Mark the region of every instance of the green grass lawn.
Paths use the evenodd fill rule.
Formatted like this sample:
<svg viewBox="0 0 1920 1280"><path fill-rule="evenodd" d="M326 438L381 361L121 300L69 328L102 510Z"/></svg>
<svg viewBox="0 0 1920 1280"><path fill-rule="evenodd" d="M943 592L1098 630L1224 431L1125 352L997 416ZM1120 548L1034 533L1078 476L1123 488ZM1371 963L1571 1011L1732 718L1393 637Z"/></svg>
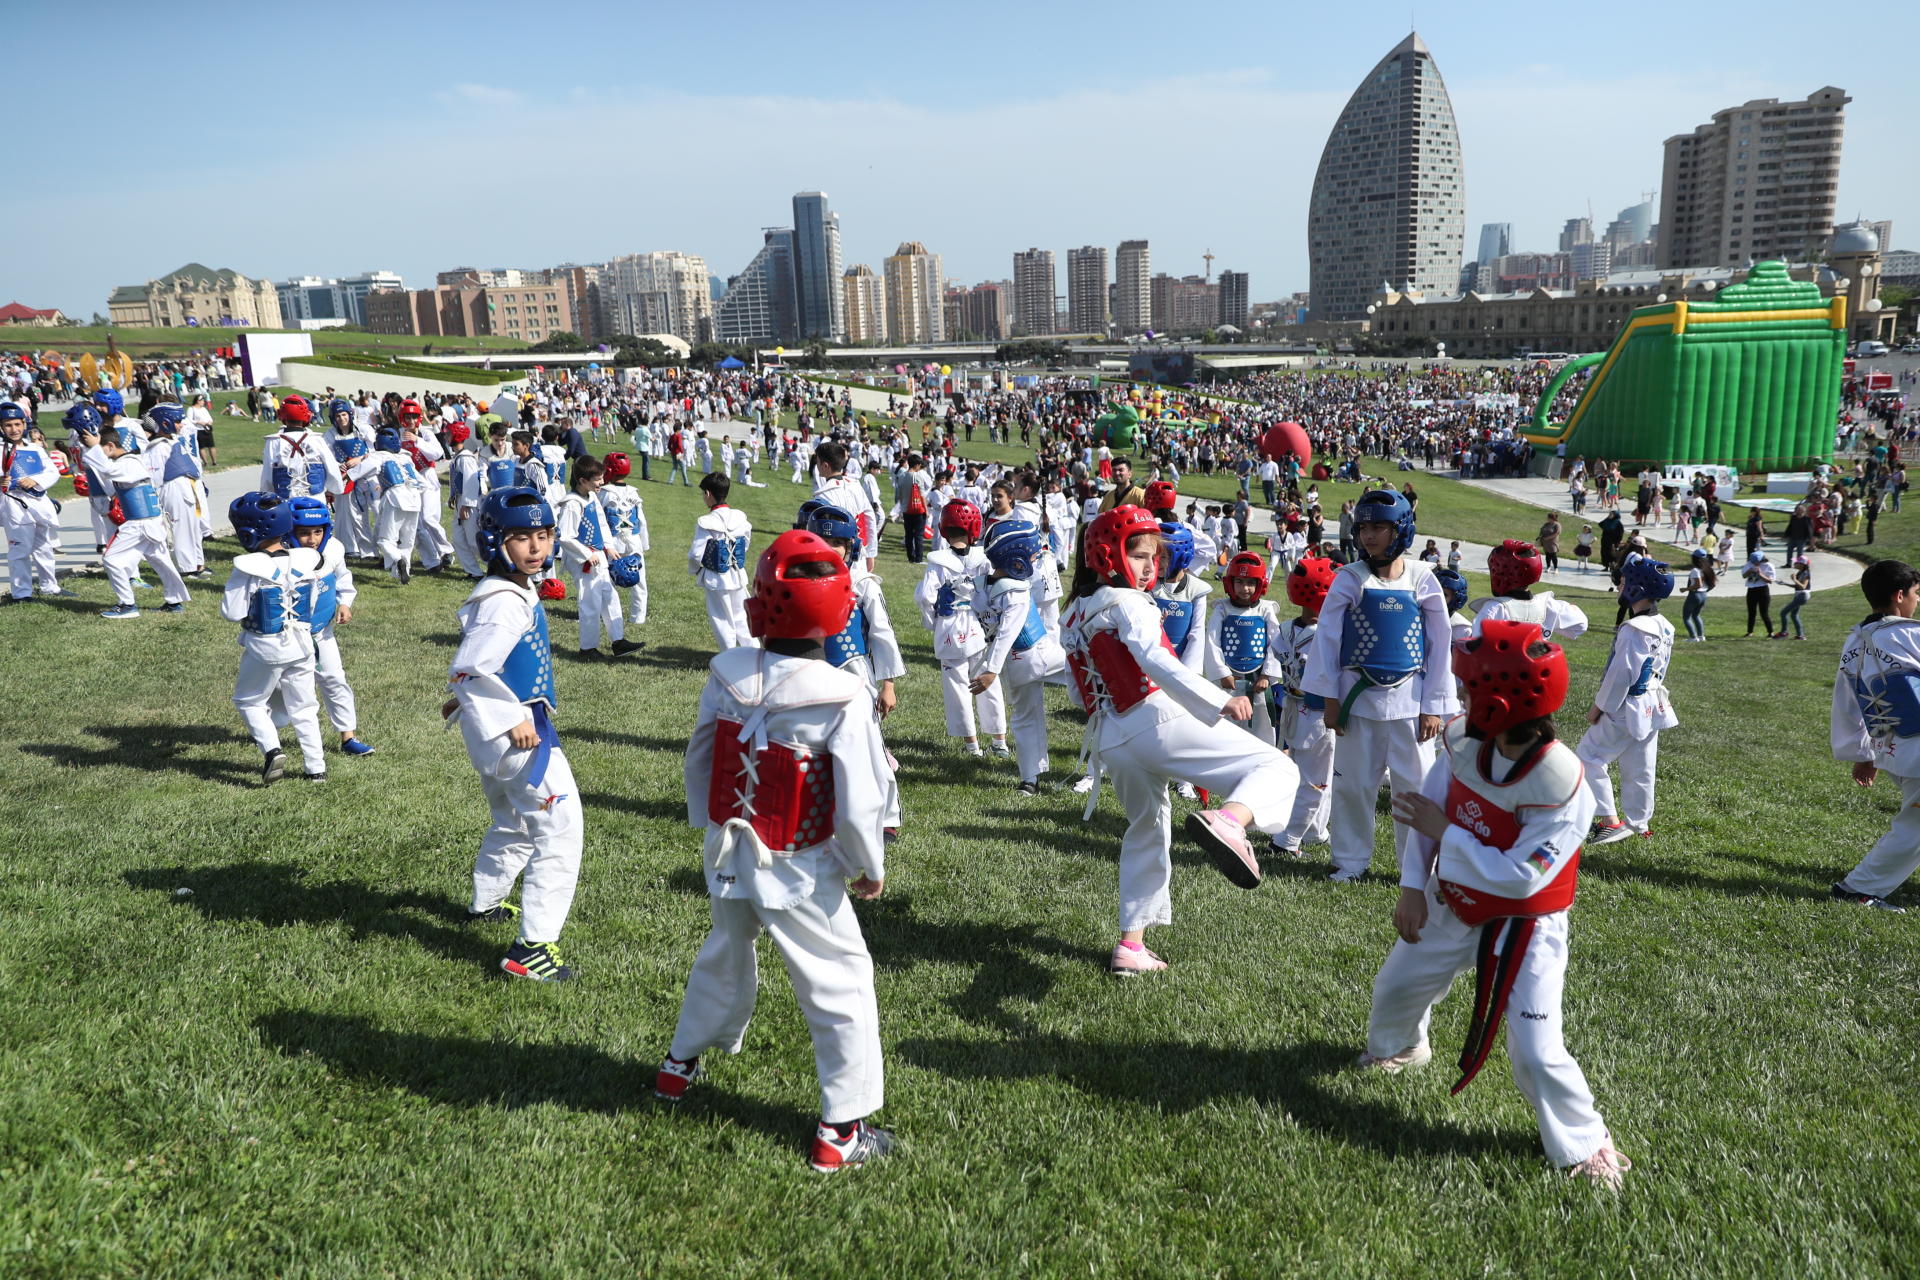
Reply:
<svg viewBox="0 0 1920 1280"><path fill-rule="evenodd" d="M0 648L32 682L0 754L16 830L1 888L0 1271L15 1276L402 1275L1530 1275L1910 1275L1920 1126L1910 1102L1920 1030L1913 920L1834 906L1825 891L1887 824L1898 793L1854 788L1827 755L1826 710L1838 640L1862 609L1847 592L1813 598L1808 644L1735 640L1731 606L1708 607L1709 646L1681 646L1672 680L1682 725L1665 737L1655 838L1593 851L1575 910L1567 1034L1635 1171L1618 1198L1568 1183L1543 1163L1532 1116L1499 1059L1458 1099L1447 1094L1471 999L1457 992L1435 1015L1436 1064L1402 1079L1359 1078L1343 1069L1362 1042L1372 975L1390 943L1391 882L1329 886L1319 862L1274 864L1261 890L1239 892L1185 845L1175 848L1176 924L1152 939L1173 969L1127 985L1109 978L1121 814L1109 791L1089 824L1070 794L1021 801L1010 763L966 760L945 743L937 678L896 538L880 563L911 667L887 738L902 764L907 821L883 899L860 910L876 961L897 1159L829 1181L802 1165L816 1094L807 1035L778 962L763 956L764 999L743 1055L720 1059L679 1114L648 1096L706 920L698 832L686 827L680 767L712 643L683 559L696 510L693 490L642 484L655 539L648 650L614 665L575 660L572 601L554 608L561 730L586 802L586 863L565 947L581 979L565 989L506 984L494 966L509 934L460 924L486 806L459 742L437 717L464 582L368 578L342 642L373 758L330 757L331 779L256 787L257 756L229 704L238 647L207 588L184 615L106 624L104 580L76 578L80 599L0 610ZM737 497L763 533L786 526L803 490L780 478ZM1576 710L1596 686L1611 636L1604 625L1571 645ZM1078 719L1053 692L1054 763L1064 772L1079 744ZM1375 870L1391 872L1385 823Z"/></svg>
<svg viewBox="0 0 1920 1280"><path fill-rule="evenodd" d="M233 344L244 333L277 333L286 331L207 327L76 326L14 330L0 339L0 350L54 350L73 358L88 352L104 354L107 335L111 332L119 348L137 359L181 355ZM310 331L315 351L372 351L390 354L419 354L430 344L434 353L445 354L487 350L524 350L529 345L521 339L490 336L448 338L320 330Z"/></svg>

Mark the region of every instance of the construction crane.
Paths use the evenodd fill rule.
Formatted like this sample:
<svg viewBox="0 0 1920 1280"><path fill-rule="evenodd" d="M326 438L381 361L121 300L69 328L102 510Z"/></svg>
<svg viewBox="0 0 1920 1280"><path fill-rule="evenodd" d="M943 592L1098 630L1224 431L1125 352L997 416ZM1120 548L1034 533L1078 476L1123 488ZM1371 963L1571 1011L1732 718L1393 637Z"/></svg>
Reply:
<svg viewBox="0 0 1920 1280"><path fill-rule="evenodd" d="M1205 273L1202 280L1210 280L1211 272L1211 264L1215 257L1209 248L1203 255L1205 266Z"/></svg>

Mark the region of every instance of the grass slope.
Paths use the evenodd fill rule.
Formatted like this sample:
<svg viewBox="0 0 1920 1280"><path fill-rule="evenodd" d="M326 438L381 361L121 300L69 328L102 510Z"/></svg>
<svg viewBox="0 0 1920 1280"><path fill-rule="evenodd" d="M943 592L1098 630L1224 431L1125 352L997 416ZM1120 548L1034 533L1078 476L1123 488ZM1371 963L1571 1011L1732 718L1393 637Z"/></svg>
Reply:
<svg viewBox="0 0 1920 1280"><path fill-rule="evenodd" d="M575 660L571 602L555 608L561 729L587 802L586 861L566 948L582 979L567 990L506 984L493 968L508 936L459 924L486 807L464 753L436 716L464 583L421 578L404 590L372 575L341 639L375 757L331 762L330 781L255 787L257 758L229 704L237 648L207 589L184 616L104 624L105 582L77 579L81 599L0 610L0 650L42 655L28 709L0 749L15 833L1 892L0 1271L17 1276L800 1274L1538 1274L1636 1274L1848 1276L1905 1272L1915 1249L1915 925L1825 902L1826 887L1886 825L1897 793L1853 788L1826 756L1826 705L1837 640L1861 609L1838 593L1807 606L1813 641L1682 646L1672 681L1683 725L1665 738L1655 839L1594 851L1575 913L1568 1035L1636 1172L1618 1199L1566 1183L1540 1157L1532 1115L1497 1061L1457 1100L1446 1094L1469 1003L1457 994L1435 1016L1436 1065L1404 1079L1361 1079L1342 1070L1362 1040L1372 973L1390 944L1391 883L1330 887L1317 863L1276 865L1260 891L1236 891L1187 847L1175 850L1176 927L1155 932L1170 973L1124 985L1101 972L1113 936L1119 811L1109 792L1089 825L1067 794L1022 803L1009 765L964 760L943 741L939 689L896 541L880 565L912 667L888 739L902 762L908 820L885 898L860 912L877 962L897 1160L828 1182L802 1168L815 1091L808 1039L778 962L763 957L764 1001L747 1043L674 1115L647 1096L706 922L697 833L684 825L681 760L712 645L683 557L696 509L691 490L643 484L656 544L648 651L614 666ZM803 492L782 479L739 500L763 531L783 527ZM1575 707L1596 685L1611 636L1605 626L1573 644ZM1053 692L1056 769L1071 763L1079 727ZM1709 630L1732 633L1732 610L1715 603ZM1375 869L1391 871L1385 824Z"/></svg>

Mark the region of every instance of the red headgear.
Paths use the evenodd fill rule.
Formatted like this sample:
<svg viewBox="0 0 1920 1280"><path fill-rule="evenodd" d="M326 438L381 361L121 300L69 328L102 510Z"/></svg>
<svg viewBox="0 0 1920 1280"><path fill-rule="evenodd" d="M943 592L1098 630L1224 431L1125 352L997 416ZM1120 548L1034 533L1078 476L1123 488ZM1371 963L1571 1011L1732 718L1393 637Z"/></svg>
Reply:
<svg viewBox="0 0 1920 1280"><path fill-rule="evenodd" d="M619 479L627 477L631 472L631 462L628 455L624 452L611 452L604 458L604 474L609 479Z"/></svg>
<svg viewBox="0 0 1920 1280"><path fill-rule="evenodd" d="M1323 605L1339 567L1330 559L1323 557L1301 558L1287 576L1287 594L1291 603L1305 610L1317 613Z"/></svg>
<svg viewBox="0 0 1920 1280"><path fill-rule="evenodd" d="M397 412L397 416L402 419L420 419L423 415L422 408L416 400L410 398L403 401Z"/></svg>
<svg viewBox="0 0 1920 1280"><path fill-rule="evenodd" d="M1270 581L1266 558L1260 552L1239 552L1230 559L1222 578L1224 584L1229 584L1236 578L1255 582L1259 589L1255 598L1265 597Z"/></svg>
<svg viewBox="0 0 1920 1280"><path fill-rule="evenodd" d="M278 420L283 424L301 426L309 424L313 419L313 413L310 403L303 397L291 394L282 401L278 411Z"/></svg>
<svg viewBox="0 0 1920 1280"><path fill-rule="evenodd" d="M1468 724L1481 735L1492 736L1531 719L1550 715L1563 705L1568 691L1569 673L1564 651L1559 645L1545 641L1538 624L1492 619L1482 622L1480 635L1465 640L1455 647L1453 669L1466 691Z"/></svg>
<svg viewBox="0 0 1920 1280"><path fill-rule="evenodd" d="M816 534L803 530L789 530L776 537L759 558L751 596L745 605L750 634L760 638L821 640L837 634L846 627L855 603L849 570L837 551ZM822 562L831 563L833 572L823 577L795 576L797 566Z"/></svg>
<svg viewBox="0 0 1920 1280"><path fill-rule="evenodd" d="M1544 563L1532 543L1509 539L1489 554L1488 567L1492 589L1496 595L1504 595L1526 589L1541 578Z"/></svg>
<svg viewBox="0 0 1920 1280"><path fill-rule="evenodd" d="M1177 505L1178 496L1175 486L1170 481L1154 481L1145 487L1144 504L1149 511L1157 513L1174 510Z"/></svg>
<svg viewBox="0 0 1920 1280"><path fill-rule="evenodd" d="M946 503L941 512L939 526L943 536L949 530L958 530L964 532L972 542L978 542L983 532L983 518L978 508L973 503L956 499Z"/></svg>
<svg viewBox="0 0 1920 1280"><path fill-rule="evenodd" d="M564 580L557 577L548 577L539 582L537 590L540 599L550 601L563 601L567 595L567 588Z"/></svg>
<svg viewBox="0 0 1920 1280"><path fill-rule="evenodd" d="M455 422L448 427L448 437L456 447L464 445L471 437L471 432L464 422Z"/></svg>
<svg viewBox="0 0 1920 1280"><path fill-rule="evenodd" d="M1129 586L1144 591L1150 591L1158 580L1158 558L1145 581L1137 581L1126 555L1127 544L1134 536L1145 534L1160 535L1158 518L1142 507L1126 503L1101 514L1087 526L1084 541L1084 554L1087 564L1098 578L1106 582Z"/></svg>

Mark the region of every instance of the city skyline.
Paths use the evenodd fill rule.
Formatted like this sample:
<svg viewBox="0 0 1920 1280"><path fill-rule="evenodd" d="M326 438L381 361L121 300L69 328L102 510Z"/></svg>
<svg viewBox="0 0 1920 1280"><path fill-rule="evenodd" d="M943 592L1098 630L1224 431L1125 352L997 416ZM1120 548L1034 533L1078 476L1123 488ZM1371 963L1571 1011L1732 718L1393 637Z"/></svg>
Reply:
<svg viewBox="0 0 1920 1280"><path fill-rule="evenodd" d="M257 278L344 277L378 264L419 285L459 262L545 265L667 250L701 257L721 280L744 271L797 192L827 190L842 221L842 263L880 264L896 244L915 239L942 253L950 280L1001 278L1014 251L1150 241L1155 271L1203 275L1205 250L1252 279L1256 301L1307 288L1307 193L1317 154L1359 77L1408 32L1397 20L1361 23L1227 2L1192 31L1161 31L1124 84L1064 60L1044 92L1001 68L995 18L1016 19L1023 43L1072 45L1081 35L1070 14L985 3L981 20L935 31L940 54L906 83L885 73L891 17L876 5L830 4L772 53L697 32L691 19L647 19L649 40L704 39L710 56L651 63L644 83L616 70L622 36L642 31L631 11L584 3L568 21L604 33L569 58L504 69L494 40L505 6L374 8L349 0L333 20L267 10L250 16L244 36L224 24L153 30L150 59L198 64L267 47L299 48L304 66L364 64L355 13L376 14L392 46L430 48L446 75L352 76L353 93L290 94L261 111L223 112L188 164L125 165L120 188L51 179L22 184L0 221L15 243L32 243L0 289L82 318L102 310L110 289L200 260ZM1913 225L1920 182L1898 141L1920 93L1900 77L1879 77L1836 42L1785 42L1753 7L1710 4L1680 11L1629 2L1608 10L1612 25L1660 32L1624 69L1536 51L1589 48L1591 19L1508 5L1421 21L1420 32L1444 70L1465 154L1468 225L1511 223L1513 249L1551 251L1567 219L1620 208L1660 185L1664 141L1752 98L1800 99L1827 83L1852 96L1834 220L1863 216ZM1035 162L1054 150L1061 156L1155 154L1229 185L1227 200L1120 200L1099 161ZM15 71L28 111L58 103L56 137L140 136L113 95L75 94L47 58ZM66 39L66 10L35 1L17 7L11 29L22 47ZM827 54L851 70L825 94L796 68ZM1134 30L1157 10L1122 2L1110 14L1114 31ZM937 186L907 178L903 167L927 162L950 178ZM527 217L512 214L513 191L527 191ZM1031 138L1007 164L1006 137ZM1510 55L1523 28L1531 62ZM589 172L594 198L570 198ZM102 20L139 11L108 2ZM1239 32L1222 56L1221 30Z"/></svg>

